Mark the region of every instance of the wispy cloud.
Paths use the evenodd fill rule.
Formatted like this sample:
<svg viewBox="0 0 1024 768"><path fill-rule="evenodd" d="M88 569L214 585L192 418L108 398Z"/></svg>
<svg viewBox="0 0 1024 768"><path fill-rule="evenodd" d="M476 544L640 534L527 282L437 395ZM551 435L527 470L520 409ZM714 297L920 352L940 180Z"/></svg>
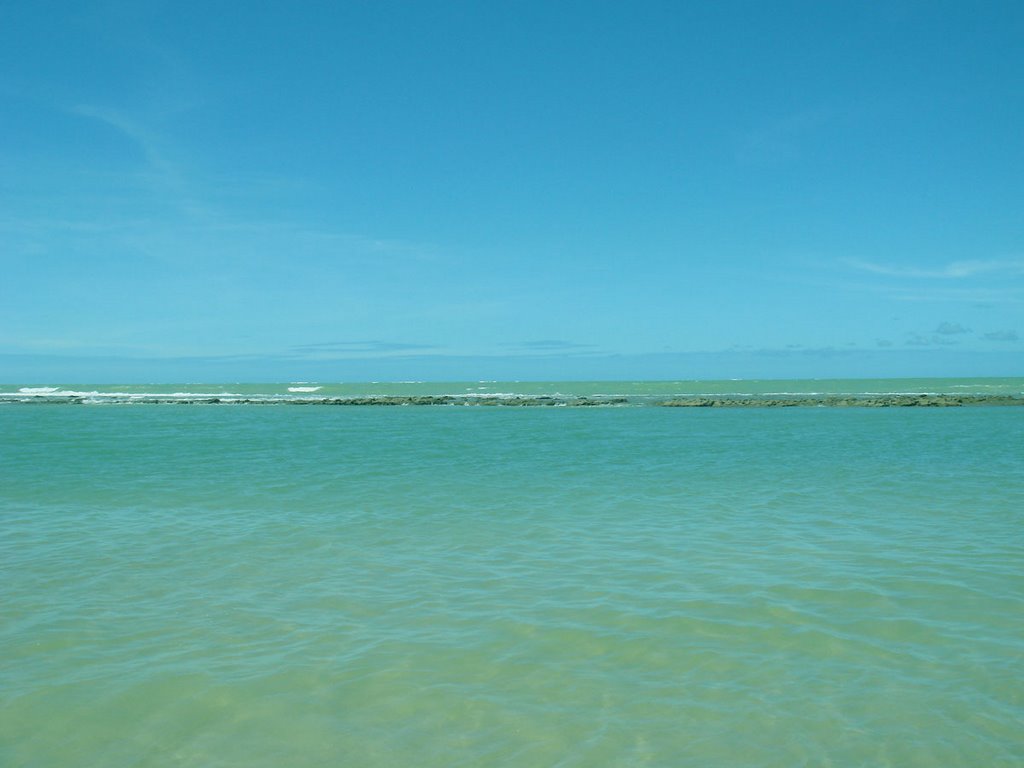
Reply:
<svg viewBox="0 0 1024 768"><path fill-rule="evenodd" d="M1014 342L1019 341L1019 336L1017 332L1012 330L1001 330L983 334L983 338L991 341Z"/></svg>
<svg viewBox="0 0 1024 768"><path fill-rule="evenodd" d="M350 340L293 345L289 349L289 355L297 357L335 357L392 354L413 353L419 354L427 350L437 350L439 346L425 344L376 340Z"/></svg>
<svg viewBox="0 0 1024 768"><path fill-rule="evenodd" d="M944 321L939 324L934 331L935 334L947 336L966 334L971 332L970 329L963 326L957 323L953 323Z"/></svg>
<svg viewBox="0 0 1024 768"><path fill-rule="evenodd" d="M925 347L932 346L951 346L959 343L957 340L937 334L933 334L929 336L916 333L909 333L905 344L908 346Z"/></svg>
<svg viewBox="0 0 1024 768"><path fill-rule="evenodd" d="M1019 281L1005 278L1007 273L1003 274L1004 279L997 281L990 280L983 284L973 281L958 282L954 281L939 282L932 280L899 280L889 279L873 281L869 279L833 281L820 281L816 283L820 287L835 290L866 292L882 296L894 301L919 303L926 302L963 303L972 305L976 308L992 308L999 305L1024 302L1024 285Z"/></svg>
<svg viewBox="0 0 1024 768"><path fill-rule="evenodd" d="M982 303L993 305L1011 303L1020 303L1024 300L1024 296L1020 290L1006 289L972 289L918 290L890 289L885 291L893 300L907 302L953 302L975 304Z"/></svg>
<svg viewBox="0 0 1024 768"><path fill-rule="evenodd" d="M555 339L545 339L541 340L533 340L498 344L504 348L522 349L532 351L545 351L562 352L575 351L589 349L594 349L596 345L590 344L584 344Z"/></svg>
<svg viewBox="0 0 1024 768"><path fill-rule="evenodd" d="M792 161L799 157L801 144L806 140L807 136L818 130L834 116L834 110L824 107L807 109L765 122L739 137L736 146L736 161L742 165L775 165Z"/></svg>
<svg viewBox="0 0 1024 768"><path fill-rule="evenodd" d="M173 167L158 148L154 133L144 127L137 121L130 118L125 114L117 110L89 105L77 105L69 110L74 114L96 120L116 130L136 144L142 152L149 163L155 167L164 170L173 170Z"/></svg>
<svg viewBox="0 0 1024 768"><path fill-rule="evenodd" d="M169 148L170 143L150 122L122 110L84 104L71 107L68 111L78 116L99 122L117 132L138 150L143 160L143 173L153 191L160 194L166 202L188 216L201 218L210 215L209 207L198 199L179 160L175 159L174 154Z"/></svg>
<svg viewBox="0 0 1024 768"><path fill-rule="evenodd" d="M1024 259L994 260L969 260L952 262L934 269L924 269L876 263L853 259L847 259L844 263L858 270L891 277L933 279L961 279L974 277L979 275L997 273L1016 275L1024 275Z"/></svg>
<svg viewBox="0 0 1024 768"><path fill-rule="evenodd" d="M18 337L0 334L0 353L9 354L46 354L50 353L74 355L121 354L137 354L145 350L137 345L105 340L71 338L67 337Z"/></svg>

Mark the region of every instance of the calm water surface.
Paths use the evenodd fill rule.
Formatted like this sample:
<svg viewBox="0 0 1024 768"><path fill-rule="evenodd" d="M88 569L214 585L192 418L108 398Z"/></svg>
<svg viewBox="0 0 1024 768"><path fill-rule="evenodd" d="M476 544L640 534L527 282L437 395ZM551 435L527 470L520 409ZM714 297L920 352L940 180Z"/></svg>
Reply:
<svg viewBox="0 0 1024 768"><path fill-rule="evenodd" d="M684 411L651 408L547 409L7 405L0 412L0 766L211 766L1020 766L1024 754L1024 408Z"/></svg>

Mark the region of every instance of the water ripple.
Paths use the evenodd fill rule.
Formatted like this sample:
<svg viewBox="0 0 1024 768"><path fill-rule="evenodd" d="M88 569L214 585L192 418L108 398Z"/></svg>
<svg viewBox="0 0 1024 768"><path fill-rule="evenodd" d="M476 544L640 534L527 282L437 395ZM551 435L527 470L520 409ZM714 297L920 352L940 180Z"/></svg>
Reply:
<svg viewBox="0 0 1024 768"><path fill-rule="evenodd" d="M1013 411L692 413L657 411L432 411L311 413L300 409L177 409L137 407L127 410L13 409L0 412L0 576L4 609L0 617L0 764L41 766L79 764L139 766L406 765L1012 765L1024 763L1022 740L1024 653L1024 420Z"/></svg>

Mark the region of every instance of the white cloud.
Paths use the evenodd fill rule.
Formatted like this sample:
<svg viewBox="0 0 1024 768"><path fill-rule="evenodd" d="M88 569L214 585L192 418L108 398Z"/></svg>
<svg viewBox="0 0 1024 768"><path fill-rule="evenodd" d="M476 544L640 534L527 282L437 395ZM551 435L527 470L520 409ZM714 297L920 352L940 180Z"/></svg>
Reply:
<svg viewBox="0 0 1024 768"><path fill-rule="evenodd" d="M951 262L935 269L923 269L890 265L851 259L846 259L845 263L859 270L892 277L935 279L962 279L984 274L999 273L1024 275L1024 259L998 260L968 260Z"/></svg>
<svg viewBox="0 0 1024 768"><path fill-rule="evenodd" d="M937 346L946 346L955 345L960 342L935 334L928 336L915 333L910 333L905 343L909 346L918 346L922 347Z"/></svg>

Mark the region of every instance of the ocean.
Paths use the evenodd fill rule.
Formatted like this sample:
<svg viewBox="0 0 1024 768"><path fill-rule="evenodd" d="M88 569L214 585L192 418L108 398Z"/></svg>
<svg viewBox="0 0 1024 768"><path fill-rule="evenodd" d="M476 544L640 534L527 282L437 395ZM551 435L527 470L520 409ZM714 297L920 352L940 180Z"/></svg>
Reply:
<svg viewBox="0 0 1024 768"><path fill-rule="evenodd" d="M0 386L0 765L29 768L86 765L120 767L423 766L1021 766L1024 753L1024 408L648 408L673 396L715 395L951 393L1022 396L1024 379L754 382L467 382L106 385L31 382ZM598 407L290 407L295 398L433 395L626 397L626 402ZM184 405L147 402L155 394L176 396Z"/></svg>

